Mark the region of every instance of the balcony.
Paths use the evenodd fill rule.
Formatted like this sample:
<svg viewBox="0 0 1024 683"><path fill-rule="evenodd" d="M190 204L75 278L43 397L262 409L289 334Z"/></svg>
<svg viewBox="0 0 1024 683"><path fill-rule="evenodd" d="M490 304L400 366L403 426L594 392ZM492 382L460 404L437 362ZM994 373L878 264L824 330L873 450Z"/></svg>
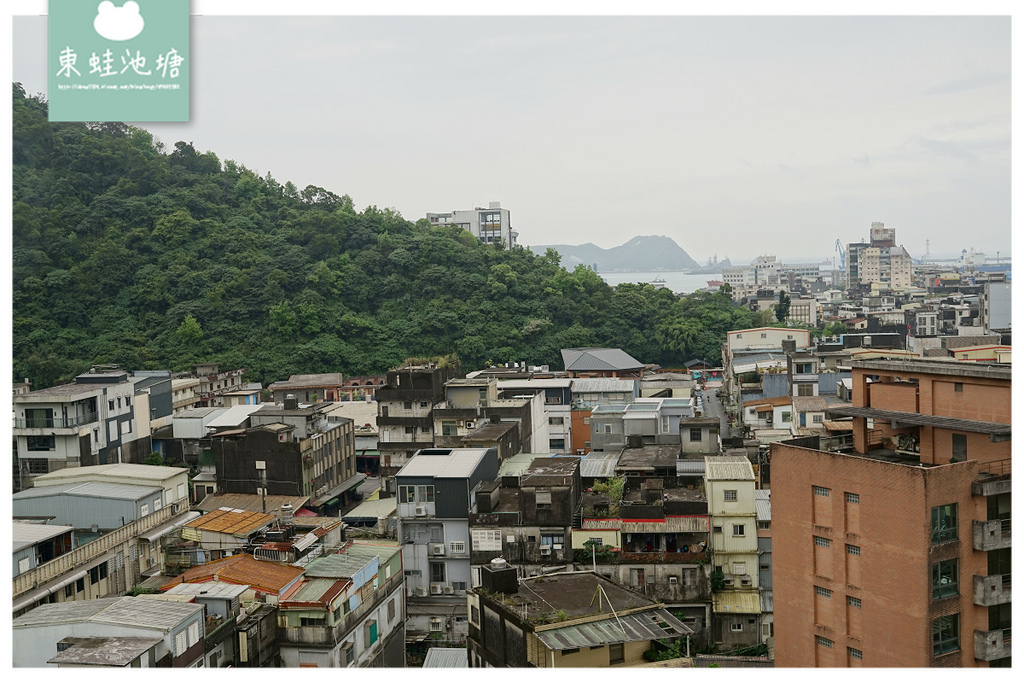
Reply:
<svg viewBox="0 0 1024 683"><path fill-rule="evenodd" d="M984 521L974 520L973 525L973 548L978 551L987 552L1011 547L1011 535L1010 518Z"/></svg>
<svg viewBox="0 0 1024 683"><path fill-rule="evenodd" d="M1007 574L986 576L978 575L973 575L973 587L974 605L985 607L1011 603L1011 575Z"/></svg>
<svg viewBox="0 0 1024 683"><path fill-rule="evenodd" d="M353 611L344 616L341 621L332 626L299 626L277 627L278 643L284 644L332 647L338 643L375 609L392 595L401 595L397 591L404 583L404 574L398 573L379 587L373 594L373 598L362 603Z"/></svg>
<svg viewBox="0 0 1024 683"><path fill-rule="evenodd" d="M700 563L709 564L711 560L711 551L695 552L676 552L655 551L651 552L620 552L620 563L647 563L696 564Z"/></svg>
<svg viewBox="0 0 1024 683"><path fill-rule="evenodd" d="M1007 628L990 631L974 631L974 640L975 647L974 658L983 661L989 662L1011 656L1011 630Z"/></svg>
<svg viewBox="0 0 1024 683"><path fill-rule="evenodd" d="M48 430L57 429L73 429L99 421L97 413L91 413L85 415L66 418L14 418L14 429L44 429Z"/></svg>

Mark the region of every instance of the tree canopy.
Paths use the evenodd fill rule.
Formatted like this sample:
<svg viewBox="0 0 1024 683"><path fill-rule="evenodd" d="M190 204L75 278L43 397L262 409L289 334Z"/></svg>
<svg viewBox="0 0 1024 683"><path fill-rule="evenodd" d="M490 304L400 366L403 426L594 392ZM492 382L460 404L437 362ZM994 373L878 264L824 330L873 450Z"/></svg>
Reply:
<svg viewBox="0 0 1024 683"><path fill-rule="evenodd" d="M252 381L271 382L297 373L340 372L350 375L380 374L412 356L457 355L465 368L522 360L561 367L560 349L579 346L619 347L642 361L678 368L692 358L718 359L725 331L753 326L757 317L720 291L681 298L647 284L608 285L584 265L566 271L554 250L540 256L524 248L502 249L483 244L461 228L408 221L392 209L369 206L358 212L351 197L310 185L302 190L179 140L169 152L145 130L124 124L48 123L46 102L13 84L13 373L42 388L66 380L98 363L115 363L128 370L155 369L185 370L200 361L247 368Z"/></svg>

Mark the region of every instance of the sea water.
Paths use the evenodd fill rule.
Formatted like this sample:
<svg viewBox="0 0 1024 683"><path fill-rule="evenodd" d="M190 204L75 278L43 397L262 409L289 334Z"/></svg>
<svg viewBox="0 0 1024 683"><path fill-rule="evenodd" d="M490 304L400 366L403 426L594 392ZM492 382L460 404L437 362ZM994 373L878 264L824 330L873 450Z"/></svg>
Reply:
<svg viewBox="0 0 1024 683"><path fill-rule="evenodd" d="M683 271L651 272L598 272L599 276L608 284L614 286L624 283L650 283L657 278L664 280L664 287L677 294L688 294L706 288L709 280L722 281L722 273L712 274L691 274Z"/></svg>

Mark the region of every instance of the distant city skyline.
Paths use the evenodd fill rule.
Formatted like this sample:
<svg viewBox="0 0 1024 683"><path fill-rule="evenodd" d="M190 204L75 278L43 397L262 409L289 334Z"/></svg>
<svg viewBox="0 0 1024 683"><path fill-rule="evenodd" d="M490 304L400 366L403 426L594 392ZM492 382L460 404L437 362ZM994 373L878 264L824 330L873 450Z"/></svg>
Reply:
<svg viewBox="0 0 1024 683"><path fill-rule="evenodd" d="M179 139L295 186L315 185L352 197L357 208L392 207L413 222L428 213L467 209L497 201L509 211L521 245L591 243L610 249L637 235L668 235L701 264L714 254L741 266L763 253L808 262L832 257L836 239L845 244L866 239L871 222L884 221L915 260L923 256L930 238L932 255L950 257L973 248L989 257L1010 255L1010 16L470 17L248 17L203 15L192 20L192 121L184 124L142 124L170 149ZM31 94L46 91L45 18L16 16L14 20L13 78Z"/></svg>

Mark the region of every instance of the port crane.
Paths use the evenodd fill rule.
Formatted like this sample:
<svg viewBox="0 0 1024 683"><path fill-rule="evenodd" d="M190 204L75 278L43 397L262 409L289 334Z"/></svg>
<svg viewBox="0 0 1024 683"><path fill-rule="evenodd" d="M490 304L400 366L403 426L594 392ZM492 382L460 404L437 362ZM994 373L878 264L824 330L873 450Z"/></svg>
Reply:
<svg viewBox="0 0 1024 683"><path fill-rule="evenodd" d="M835 248L839 255L840 259L840 270L845 271L845 252L841 243L839 239L836 239Z"/></svg>

